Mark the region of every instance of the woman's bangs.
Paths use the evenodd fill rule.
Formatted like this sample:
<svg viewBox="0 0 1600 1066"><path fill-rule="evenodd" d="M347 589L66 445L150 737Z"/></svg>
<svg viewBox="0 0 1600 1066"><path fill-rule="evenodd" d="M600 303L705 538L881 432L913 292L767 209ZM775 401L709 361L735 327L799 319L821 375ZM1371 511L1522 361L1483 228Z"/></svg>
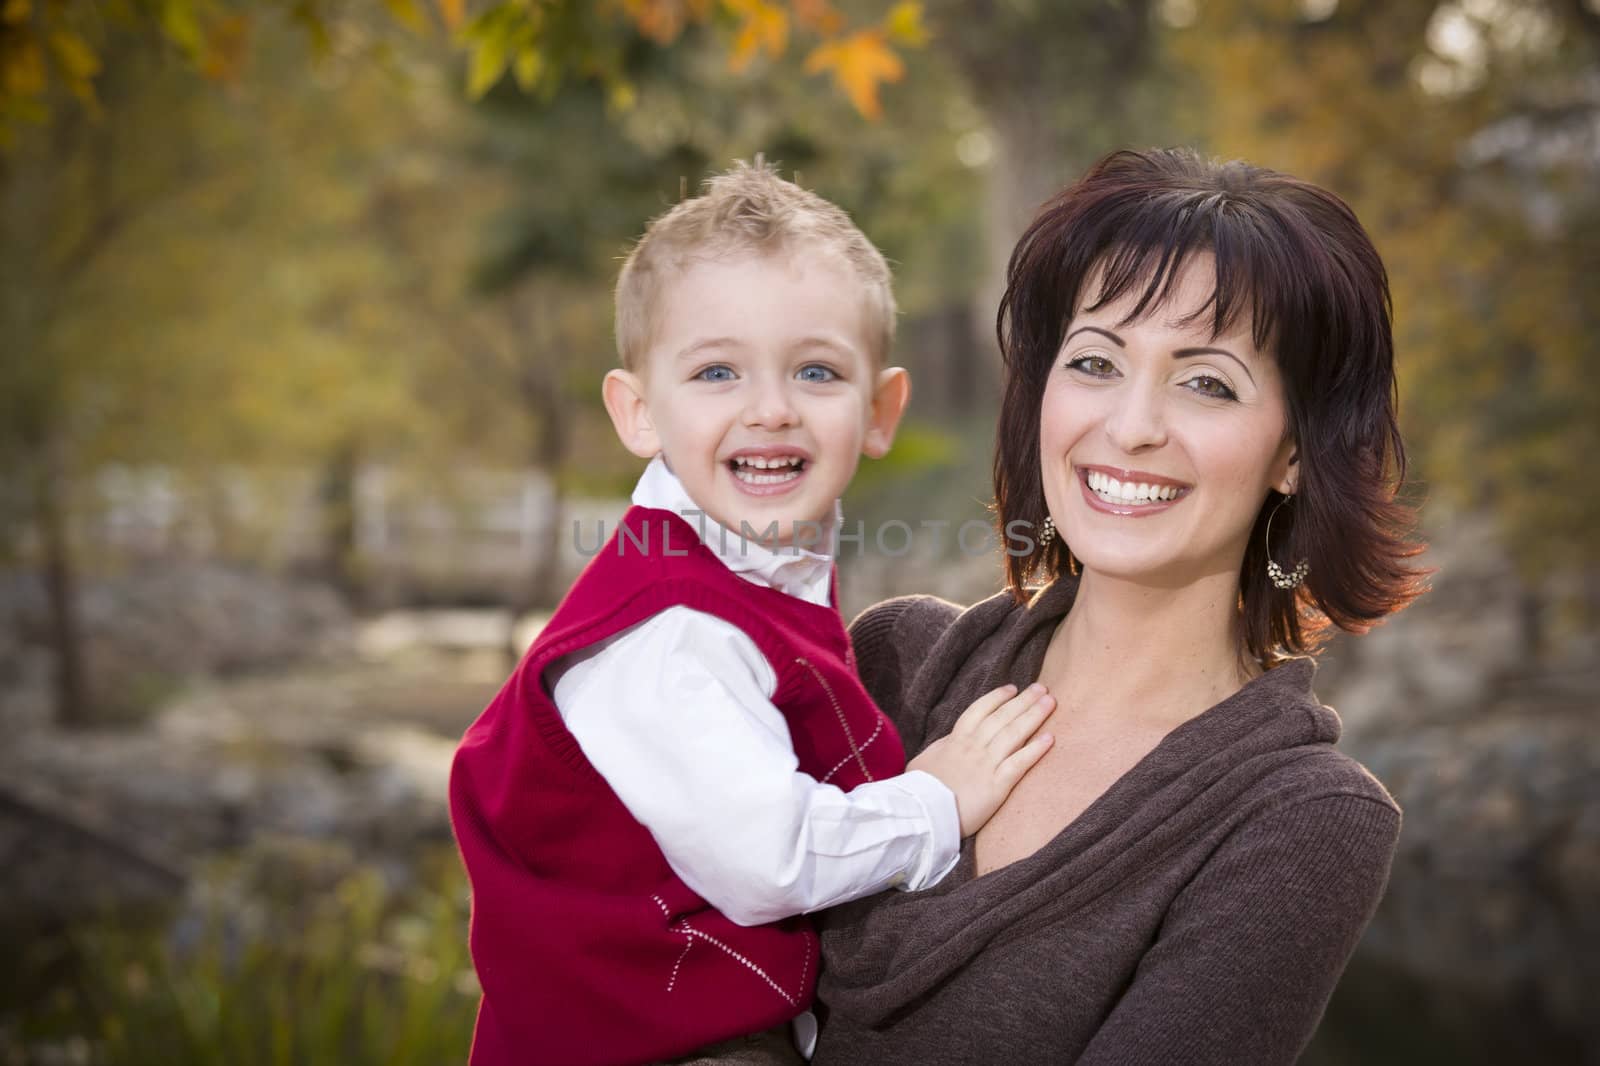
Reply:
<svg viewBox="0 0 1600 1066"><path fill-rule="evenodd" d="M1117 243L1098 257L1083 285L1096 287L1092 295L1086 294L1082 309L1093 311L1136 293L1134 306L1118 325L1129 325L1168 303L1183 269L1200 254L1212 255L1216 274L1209 298L1187 313L1180 324L1188 326L1210 317L1213 340L1234 328L1242 316L1250 316L1253 344L1267 350L1276 326L1292 308L1293 298L1284 281L1293 276L1283 255L1225 201L1209 196L1203 203L1183 202L1172 212L1132 213L1124 225L1108 224L1102 232L1118 233Z"/></svg>

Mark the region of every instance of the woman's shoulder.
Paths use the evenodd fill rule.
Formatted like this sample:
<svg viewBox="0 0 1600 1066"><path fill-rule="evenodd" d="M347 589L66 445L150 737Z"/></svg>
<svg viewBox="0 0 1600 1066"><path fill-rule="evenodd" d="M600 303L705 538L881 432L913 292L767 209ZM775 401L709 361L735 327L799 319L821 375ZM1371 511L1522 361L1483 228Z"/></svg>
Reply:
<svg viewBox="0 0 1600 1066"><path fill-rule="evenodd" d="M1362 853L1386 867L1399 835L1402 815L1400 806L1381 782L1357 760L1328 742L1310 744L1263 777L1256 785L1252 812L1234 832L1254 833L1268 830L1281 838L1295 838L1307 846L1347 848L1351 855Z"/></svg>
<svg viewBox="0 0 1600 1066"><path fill-rule="evenodd" d="M1320 745L1303 758L1286 766L1282 772L1288 780L1287 796L1293 800L1305 800L1344 797L1388 809L1398 815L1400 807L1389 791L1365 766L1350 755L1331 745Z"/></svg>
<svg viewBox="0 0 1600 1066"><path fill-rule="evenodd" d="M849 634L861 680L872 698L902 729L906 686L933 645L963 611L960 605L929 595L909 595L886 600L866 609L850 623Z"/></svg>
<svg viewBox="0 0 1600 1066"><path fill-rule="evenodd" d="M885 600L862 611L849 625L849 633L863 676L875 671L881 660L889 659L908 664L921 663L935 646L942 642L949 644L953 638L963 645L971 642L962 638L969 629L981 635L991 633L1009 616L1027 609L1010 591L1003 590L968 607L931 595L906 595Z"/></svg>
<svg viewBox="0 0 1600 1066"><path fill-rule="evenodd" d="M930 645L965 609L957 604L932 595L905 595L884 600L865 609L849 623L849 632L859 657L866 657L864 645L875 648L886 642L892 643L901 636L902 628L908 636L922 636Z"/></svg>

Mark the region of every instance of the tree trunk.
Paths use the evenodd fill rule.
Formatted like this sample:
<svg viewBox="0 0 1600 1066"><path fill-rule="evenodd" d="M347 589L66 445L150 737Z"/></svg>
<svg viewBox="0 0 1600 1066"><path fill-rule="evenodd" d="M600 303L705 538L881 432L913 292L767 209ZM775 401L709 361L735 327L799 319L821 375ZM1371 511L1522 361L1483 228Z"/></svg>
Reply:
<svg viewBox="0 0 1600 1066"><path fill-rule="evenodd" d="M52 647L55 654L53 683L55 721L64 728L89 725L93 713L87 685L87 655L84 643L77 589L78 582L71 541L66 476L59 445L51 443L37 485L36 514L44 555L44 572Z"/></svg>
<svg viewBox="0 0 1600 1066"><path fill-rule="evenodd" d="M549 533L535 560L528 587L531 606L547 606L557 603L564 592L561 579L561 551L564 534L564 497L560 475L568 454L571 423L565 399L559 394L554 382L549 382L540 395L530 396L540 428L535 456L536 467L548 473L551 485L551 520L548 526Z"/></svg>
<svg viewBox="0 0 1600 1066"><path fill-rule="evenodd" d="M1005 286L1005 269L1014 245L1043 201L1081 173L1088 163L1111 148L1146 142L1150 130L1139 90L1151 74L1152 0L1075 0L1070 4L1006 4L991 0L943 0L932 7L936 18L947 24L968 27L972 31L943 39L984 113L992 151L985 173L983 216L986 270L974 297L974 337L980 351L997 354L994 331L995 313Z"/></svg>
<svg viewBox="0 0 1600 1066"><path fill-rule="evenodd" d="M360 449L354 442L347 441L338 446L324 466L318 497L322 516L323 541L321 547L323 576L351 603L360 602L365 587L358 564L356 520L357 513L356 488Z"/></svg>

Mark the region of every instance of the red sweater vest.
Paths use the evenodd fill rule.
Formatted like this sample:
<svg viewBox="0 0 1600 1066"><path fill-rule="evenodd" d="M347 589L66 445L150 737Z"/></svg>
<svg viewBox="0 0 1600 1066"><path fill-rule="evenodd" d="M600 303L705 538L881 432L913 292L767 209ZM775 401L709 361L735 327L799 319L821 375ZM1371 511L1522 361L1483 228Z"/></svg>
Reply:
<svg viewBox="0 0 1600 1066"><path fill-rule="evenodd" d="M773 666L778 682L773 702L785 715L801 771L845 789L904 772L904 755L898 734L863 690L840 613L733 575L672 512L634 507L587 567L504 687L466 734L455 756L449 789L452 823L472 885L471 951L483 990L471 1057L472 1065L645 1063L686 1053L704 1045L778 1024L810 1006L818 962L816 935L804 917L748 928L734 924L676 877L649 832L635 820L584 756L541 682L545 667L562 656L601 641L671 606L683 605L718 616L746 632Z"/></svg>

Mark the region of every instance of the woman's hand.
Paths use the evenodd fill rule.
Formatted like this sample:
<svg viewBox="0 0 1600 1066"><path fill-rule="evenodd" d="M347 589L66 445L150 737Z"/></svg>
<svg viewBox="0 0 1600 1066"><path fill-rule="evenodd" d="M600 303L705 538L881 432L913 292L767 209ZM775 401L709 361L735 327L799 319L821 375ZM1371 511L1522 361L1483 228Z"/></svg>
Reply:
<svg viewBox="0 0 1600 1066"><path fill-rule="evenodd" d="M1023 775L1041 758L1054 739L1049 733L1034 735L1056 704L1043 685L1035 683L1019 693L1014 685L1005 685L979 698L960 717L949 734L934 742L908 764L907 770L920 770L935 776L955 793L962 838L972 835L991 818Z"/></svg>

